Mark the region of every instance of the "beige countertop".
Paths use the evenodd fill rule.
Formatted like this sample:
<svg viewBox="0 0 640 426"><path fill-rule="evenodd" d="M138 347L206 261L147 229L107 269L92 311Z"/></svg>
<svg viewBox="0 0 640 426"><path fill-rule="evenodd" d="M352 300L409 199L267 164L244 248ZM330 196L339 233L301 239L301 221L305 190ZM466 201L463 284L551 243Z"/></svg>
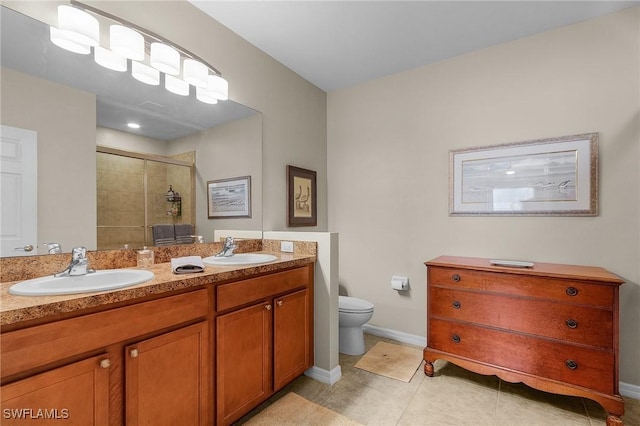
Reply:
<svg viewBox="0 0 640 426"><path fill-rule="evenodd" d="M35 320L55 315L122 302L144 297L213 283L245 279L253 276L306 265L316 261L316 256L312 255L261 251L261 253L268 253L276 256L277 260L266 264L235 266L216 266L206 265L204 272L189 274L172 274L170 262L157 264L148 269L154 273L155 277L151 280L144 283L118 290L77 294L53 296L16 296L9 293L9 288L17 281L0 283L0 326L7 326L22 322Z"/></svg>

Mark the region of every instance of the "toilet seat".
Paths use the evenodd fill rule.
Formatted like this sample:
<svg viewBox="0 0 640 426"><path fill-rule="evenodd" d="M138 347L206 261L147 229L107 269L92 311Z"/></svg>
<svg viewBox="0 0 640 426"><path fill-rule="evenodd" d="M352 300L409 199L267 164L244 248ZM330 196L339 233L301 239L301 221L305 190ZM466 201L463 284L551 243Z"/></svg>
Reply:
<svg viewBox="0 0 640 426"><path fill-rule="evenodd" d="M339 312L345 313L362 314L372 313L374 309L374 305L370 302L365 300L353 297L343 296L339 296Z"/></svg>

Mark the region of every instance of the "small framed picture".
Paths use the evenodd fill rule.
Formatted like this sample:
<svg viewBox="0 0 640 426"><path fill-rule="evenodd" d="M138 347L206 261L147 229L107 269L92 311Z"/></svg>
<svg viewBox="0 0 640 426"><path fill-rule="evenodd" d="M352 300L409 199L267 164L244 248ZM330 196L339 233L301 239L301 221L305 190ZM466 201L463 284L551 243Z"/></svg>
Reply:
<svg viewBox="0 0 640 426"><path fill-rule="evenodd" d="M287 223L288 227L305 226L317 226L317 200L316 177L317 172L289 165L287 167L287 202L288 206Z"/></svg>
<svg viewBox="0 0 640 426"><path fill-rule="evenodd" d="M208 218L212 219L225 218L251 218L251 176L238 177L208 181L207 186L208 212Z"/></svg>

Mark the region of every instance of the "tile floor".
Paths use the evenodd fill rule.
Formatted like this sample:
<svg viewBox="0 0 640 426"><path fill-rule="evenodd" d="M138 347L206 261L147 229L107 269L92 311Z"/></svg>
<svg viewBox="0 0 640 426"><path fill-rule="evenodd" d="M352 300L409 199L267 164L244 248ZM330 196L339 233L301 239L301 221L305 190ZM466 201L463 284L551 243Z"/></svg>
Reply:
<svg viewBox="0 0 640 426"><path fill-rule="evenodd" d="M410 382L406 383L374 374L353 367L360 357L340 354L342 377L333 387L303 376L297 379L269 400L240 420L239 424L251 417L286 393L294 392L313 402L333 410L365 425L389 426L394 425L412 426L445 425L502 426L586 426L605 425L606 412L596 403L587 399L550 394L532 389L522 384L507 383L494 376L484 376L469 372L450 363L442 361L436 362L436 375L431 378L425 376L421 366ZM625 398L625 414L623 418L625 426L640 426L640 400ZM379 340L400 344L394 341L365 334L367 351Z"/></svg>

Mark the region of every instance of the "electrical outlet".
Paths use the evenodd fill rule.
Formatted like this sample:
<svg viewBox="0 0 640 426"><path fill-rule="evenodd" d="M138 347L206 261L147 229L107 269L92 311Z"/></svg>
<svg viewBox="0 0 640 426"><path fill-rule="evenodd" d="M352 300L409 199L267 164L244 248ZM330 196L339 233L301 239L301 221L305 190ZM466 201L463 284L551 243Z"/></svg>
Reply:
<svg viewBox="0 0 640 426"><path fill-rule="evenodd" d="M294 249L293 242L289 241L281 241L281 251L284 252L293 253Z"/></svg>

